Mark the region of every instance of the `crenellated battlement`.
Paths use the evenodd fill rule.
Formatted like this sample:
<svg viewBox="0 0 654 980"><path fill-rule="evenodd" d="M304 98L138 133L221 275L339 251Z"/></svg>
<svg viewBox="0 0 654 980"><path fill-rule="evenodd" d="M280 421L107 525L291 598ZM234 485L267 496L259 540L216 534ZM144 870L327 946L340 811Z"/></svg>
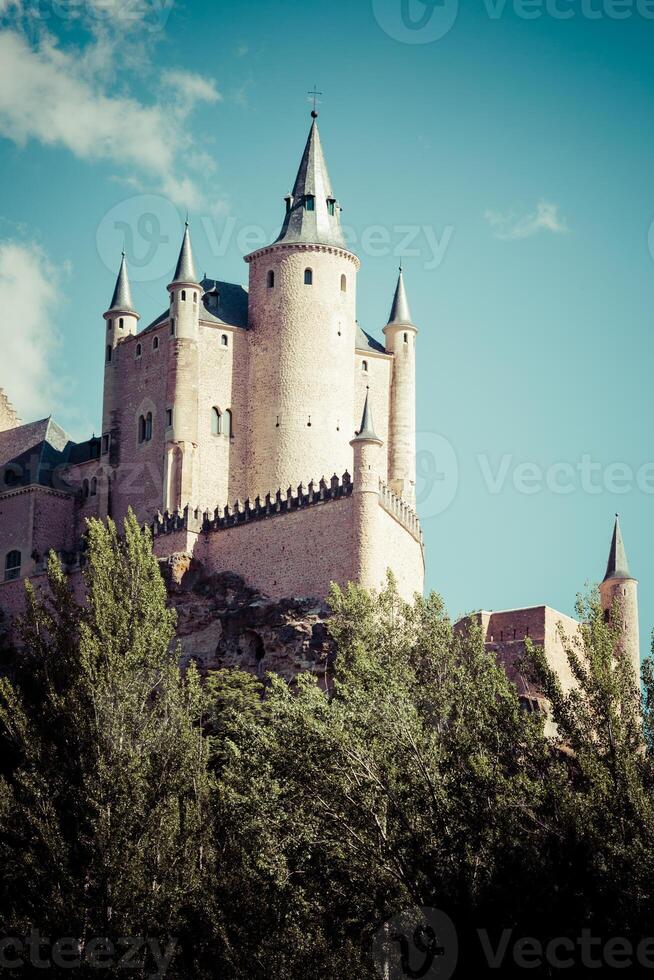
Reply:
<svg viewBox="0 0 654 980"><path fill-rule="evenodd" d="M424 547L423 535L417 513L382 480L379 480L380 505L392 516Z"/></svg>
<svg viewBox="0 0 654 980"><path fill-rule="evenodd" d="M243 502L236 500L234 504L204 512L187 505L182 511L159 513L152 526L153 537L183 531L202 533L222 530L321 504L351 496L353 489L352 479L347 470L340 479L335 473L328 483L323 477L317 484L312 480L308 485L300 484L294 491L290 486L285 493L278 489L275 494L269 493L262 498L258 496L252 501L248 498Z"/></svg>

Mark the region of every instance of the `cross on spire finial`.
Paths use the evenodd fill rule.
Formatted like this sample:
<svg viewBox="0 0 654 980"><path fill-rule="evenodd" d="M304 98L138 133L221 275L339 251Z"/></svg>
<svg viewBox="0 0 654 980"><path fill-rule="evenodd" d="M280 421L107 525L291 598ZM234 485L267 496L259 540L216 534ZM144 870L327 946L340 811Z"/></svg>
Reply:
<svg viewBox="0 0 654 980"><path fill-rule="evenodd" d="M311 114L312 118L317 118L318 114L316 109L316 105L321 101L317 99L317 96L324 94L317 90L317 86L314 82L314 89L309 91L307 94L312 98L313 102L313 108Z"/></svg>

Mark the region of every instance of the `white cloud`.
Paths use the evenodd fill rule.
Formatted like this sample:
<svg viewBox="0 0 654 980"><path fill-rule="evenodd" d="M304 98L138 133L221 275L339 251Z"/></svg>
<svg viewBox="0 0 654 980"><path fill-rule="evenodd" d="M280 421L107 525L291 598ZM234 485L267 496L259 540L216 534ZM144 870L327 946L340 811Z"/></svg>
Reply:
<svg viewBox="0 0 654 980"><path fill-rule="evenodd" d="M494 230L495 237L501 240L518 240L530 237L541 231L546 231L556 234L562 234L567 233L569 229L566 220L560 214L559 205L540 200L535 211L520 215L514 213L504 214L489 210L485 211L485 218Z"/></svg>
<svg viewBox="0 0 654 980"><path fill-rule="evenodd" d="M6 241L0 243L0 294L3 298L3 314L0 318L0 342L3 352L0 384L23 420L29 421L49 415L57 401L57 384L52 364L59 340L56 324L56 317L60 296L58 285L60 272L37 245Z"/></svg>
<svg viewBox="0 0 654 980"><path fill-rule="evenodd" d="M115 82L111 89L103 74L119 39L114 35L104 34L81 50L61 48L52 35L44 34L33 44L18 30L0 31L0 133L20 145L33 138L45 145L65 147L81 160L110 160L130 180L141 178L181 206L197 208L203 200L197 177L186 175L193 167L194 142L187 121L188 114L199 102L216 102L220 97L213 80L192 73L171 70L165 75L167 102L160 90L156 101L148 105L126 94L115 94ZM200 172L207 173L206 164Z"/></svg>

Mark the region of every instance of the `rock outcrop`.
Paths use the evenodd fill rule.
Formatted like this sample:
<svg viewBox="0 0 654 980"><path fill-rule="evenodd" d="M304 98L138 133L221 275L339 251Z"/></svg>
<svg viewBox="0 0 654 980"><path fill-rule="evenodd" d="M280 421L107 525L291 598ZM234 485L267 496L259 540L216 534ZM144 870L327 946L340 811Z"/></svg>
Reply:
<svg viewBox="0 0 654 980"><path fill-rule="evenodd" d="M181 646L183 665L195 661L202 673L225 667L238 667L261 676L272 670L290 681L300 672L312 672L326 688L335 652L326 624L330 614L327 605L319 599L303 598L271 599L250 586L236 573L206 575L200 565L189 555L176 554L161 564L172 604L178 615L177 639Z"/></svg>

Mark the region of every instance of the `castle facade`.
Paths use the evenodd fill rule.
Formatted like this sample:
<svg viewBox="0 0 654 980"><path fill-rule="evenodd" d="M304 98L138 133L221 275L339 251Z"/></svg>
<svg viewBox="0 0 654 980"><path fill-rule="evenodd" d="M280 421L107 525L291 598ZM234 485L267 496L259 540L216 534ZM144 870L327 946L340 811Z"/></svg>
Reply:
<svg viewBox="0 0 654 980"><path fill-rule="evenodd" d="M286 197L282 228L275 242L248 255L249 288L197 275L188 223L163 313L143 329L133 303L124 254L103 326L104 388L101 436L77 445L50 419L21 426L5 395L0 408L0 461L4 475L0 493L0 553L5 569L4 605L16 589L6 584L40 573L48 550L60 551L74 567L87 517L111 517L120 523L131 506L140 522L152 525L160 558L184 554L198 558L209 572L233 570L269 596L325 596L332 581L378 587L390 567L407 599L424 588L424 549L415 503L415 367L416 337L401 271L381 342L362 331L356 319L356 288L360 261L346 246L314 113L292 194Z"/></svg>
<svg viewBox="0 0 654 980"><path fill-rule="evenodd" d="M57 550L73 575L78 573L86 518L112 518L120 523L132 507L141 523L152 525L157 556L175 568L187 568L194 561L207 573L236 572L254 589L270 597L326 597L331 581L380 588L390 568L407 600L424 590L424 546L415 504L415 380L417 335L400 270L382 342L363 331L356 318L356 290L360 261L346 246L340 225L340 207L331 187L315 113L277 240L247 256L249 287L197 275L187 223L165 310L143 330L132 300L125 255L103 323L104 392L101 435L77 444L50 418L23 425L0 388L0 611L11 616L22 608L24 577L40 577L48 551ZM474 615L486 642L517 685L526 708L539 709L542 698L520 674L518 666L526 638L540 644L567 687L573 683L564 646L578 635L579 623L545 605ZM617 517L606 572L600 588L604 613L610 617L616 598L622 607L623 649L639 672L637 580L630 573ZM470 617L456 625L465 630Z"/></svg>

